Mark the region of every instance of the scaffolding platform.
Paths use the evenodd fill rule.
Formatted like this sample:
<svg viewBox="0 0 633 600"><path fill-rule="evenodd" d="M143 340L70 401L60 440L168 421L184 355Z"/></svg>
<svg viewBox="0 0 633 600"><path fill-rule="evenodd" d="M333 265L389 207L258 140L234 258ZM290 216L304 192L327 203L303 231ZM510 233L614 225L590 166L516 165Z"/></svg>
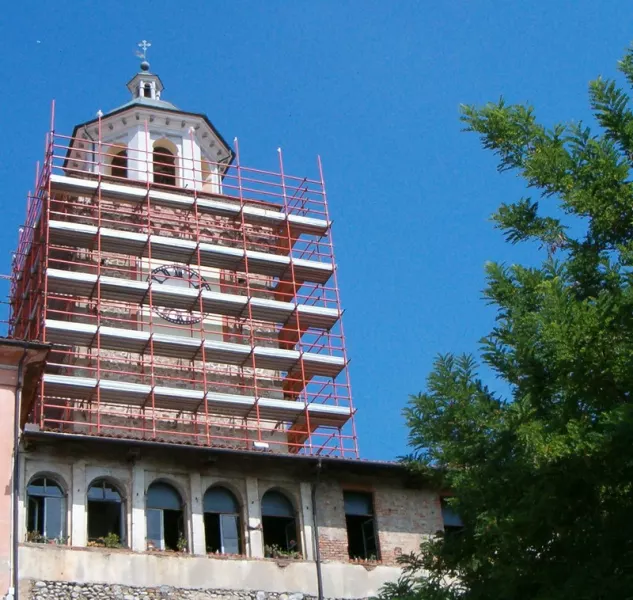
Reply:
<svg viewBox="0 0 633 600"><path fill-rule="evenodd" d="M136 186L120 184L104 181L96 176L85 175L81 178L52 174L51 179L51 190L91 197L100 194L102 198L114 199L137 203L147 202L148 197L152 204L169 208L191 210L195 207L202 213L237 219L243 214L246 223L258 224L274 228L284 227L287 223L297 236L302 234L313 235L325 235L331 224L328 220L283 213L280 206L276 207L271 203L265 208L254 205L240 205L239 198L217 195L212 195L201 192L194 193L183 190L179 193L162 191L149 188L140 181Z"/></svg>
<svg viewBox="0 0 633 600"><path fill-rule="evenodd" d="M48 342L61 345L72 345L98 348L143 354L150 352L158 356L240 366L250 366L254 364L256 368L269 369L276 371L292 372L302 360L302 369L308 379L315 376L336 377L345 366L345 359L341 357L271 347L257 346L179 336L65 321L46 319L45 324Z"/></svg>
<svg viewBox="0 0 633 600"><path fill-rule="evenodd" d="M310 404L306 406L301 403L286 400L209 392L147 385L101 379L45 374L43 379L51 396L96 402L98 400L109 404L128 405L140 408L151 404L156 408L168 410L196 412L204 405L221 415L248 418L257 407L260 418L278 422L294 421L308 411L311 424L315 426L341 427L352 417L349 407L320 404Z"/></svg>
<svg viewBox="0 0 633 600"><path fill-rule="evenodd" d="M260 321L296 327L297 318L302 329L310 328L327 330L334 326L340 316L338 309L261 298L257 298L172 285L150 281L137 281L116 277L48 268L47 275L49 293L89 298L98 297L112 301L127 302L143 306L155 306L227 316L238 318L249 315L249 307L252 318Z"/></svg>
<svg viewBox="0 0 633 600"><path fill-rule="evenodd" d="M281 255L200 242L179 238L144 234L65 221L50 220L49 225L50 244L127 255L137 257L156 259L240 272L248 271L255 274L274 277L282 279L287 278L294 272L294 277L301 282L327 283L334 270L333 264Z"/></svg>

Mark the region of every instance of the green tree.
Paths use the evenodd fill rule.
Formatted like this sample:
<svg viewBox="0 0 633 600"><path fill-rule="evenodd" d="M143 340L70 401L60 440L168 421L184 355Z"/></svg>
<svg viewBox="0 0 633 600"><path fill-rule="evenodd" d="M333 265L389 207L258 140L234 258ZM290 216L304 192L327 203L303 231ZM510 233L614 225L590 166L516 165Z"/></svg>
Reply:
<svg viewBox="0 0 633 600"><path fill-rule="evenodd" d="M500 206L492 218L509 243L530 243L541 256L539 267L488 263L485 297L497 309L495 328L481 341L481 359L509 388L507 399L493 392L478 378L478 362L470 356L440 356L422 394L412 397L405 411L412 451L410 466L429 473L439 486L455 493L450 502L465 524L463 532L429 540L417 555L403 557L404 574L400 581L383 589L381 599L584 600L633 598L633 181L633 115L628 94L614 81L598 78L589 85L590 104L597 123L594 132L581 123L559 124L550 129L538 123L532 108L500 102L480 107L462 106L464 128L480 135L484 148L498 156L498 171L515 170L525 181L533 196ZM633 46L618 65L629 86L633 86Z"/></svg>

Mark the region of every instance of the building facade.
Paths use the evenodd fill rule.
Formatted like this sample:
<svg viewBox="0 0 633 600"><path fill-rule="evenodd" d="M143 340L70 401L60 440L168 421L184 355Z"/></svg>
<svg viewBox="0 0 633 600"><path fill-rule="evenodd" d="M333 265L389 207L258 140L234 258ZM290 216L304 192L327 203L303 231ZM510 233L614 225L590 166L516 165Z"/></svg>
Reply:
<svg viewBox="0 0 633 600"><path fill-rule="evenodd" d="M417 550L422 539L443 528L438 492L396 464L359 461L329 214L320 160L315 178L288 176L280 149L278 172L242 167L237 139L231 148L205 115L183 111L161 98L164 86L145 61L128 86L132 99L121 107L77 126L69 137L51 131L13 263L7 373L18 368L15 388L7 379L7 428L12 430L6 501L10 534L6 549L6 588L14 598L304 598L367 598L398 575L397 556ZM21 370L19 352L30 357L28 379Z"/></svg>

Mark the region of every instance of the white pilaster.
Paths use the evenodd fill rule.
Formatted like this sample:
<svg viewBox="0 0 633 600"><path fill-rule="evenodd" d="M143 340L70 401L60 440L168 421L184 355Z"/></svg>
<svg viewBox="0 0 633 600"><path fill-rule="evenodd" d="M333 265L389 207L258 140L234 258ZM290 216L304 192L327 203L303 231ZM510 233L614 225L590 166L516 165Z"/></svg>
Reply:
<svg viewBox="0 0 633 600"><path fill-rule="evenodd" d="M131 546L134 551L141 552L146 551L146 530L145 507L145 484L144 469L139 464L134 464L132 468L132 479L131 510L132 516L131 541Z"/></svg>
<svg viewBox="0 0 633 600"><path fill-rule="evenodd" d="M181 167L182 187L191 190L200 188L199 182L200 176L199 170L196 170L194 175L194 163L197 169L200 163L199 156L197 164L195 163L196 157L196 148L199 155L199 149L196 142L193 128L189 128L182 138L181 153Z"/></svg>
<svg viewBox="0 0 633 600"><path fill-rule="evenodd" d="M199 473L190 473L191 518L190 547L193 554L206 555L206 547L204 525L204 519L202 497L202 491L201 478Z"/></svg>
<svg viewBox="0 0 633 600"><path fill-rule="evenodd" d="M128 144L128 179L147 182L151 177L152 153L151 142L149 139L149 134L146 130L144 125L140 125L132 132L130 132L130 136Z"/></svg>
<svg viewBox="0 0 633 600"><path fill-rule="evenodd" d="M313 527L313 519L311 489L311 484L303 481L300 485L301 517L303 524L303 553L306 560L314 560L315 554Z"/></svg>
<svg viewBox="0 0 633 600"><path fill-rule="evenodd" d="M77 461L72 466L72 485L69 496L72 508L71 515L70 541L73 546L87 546L87 520L86 469L84 461Z"/></svg>
<svg viewBox="0 0 633 600"><path fill-rule="evenodd" d="M212 181L214 186L213 191L220 194L222 193L222 188L221 184L220 171L218 165L213 165L212 170ZM234 189L231 193L235 195L235 191ZM235 185L234 181L231 185Z"/></svg>
<svg viewBox="0 0 633 600"><path fill-rule="evenodd" d="M247 539L250 544L250 550L249 555L254 558L263 558L264 554L263 541L263 535L261 525L261 505L259 497L257 478L251 477L246 477L246 507L245 507L247 527Z"/></svg>
<svg viewBox="0 0 633 600"><path fill-rule="evenodd" d="M20 484L18 494L18 538L19 542L25 541L27 532L27 512L26 489L29 482L26 480L26 460L24 455L20 452L19 459L19 480Z"/></svg>

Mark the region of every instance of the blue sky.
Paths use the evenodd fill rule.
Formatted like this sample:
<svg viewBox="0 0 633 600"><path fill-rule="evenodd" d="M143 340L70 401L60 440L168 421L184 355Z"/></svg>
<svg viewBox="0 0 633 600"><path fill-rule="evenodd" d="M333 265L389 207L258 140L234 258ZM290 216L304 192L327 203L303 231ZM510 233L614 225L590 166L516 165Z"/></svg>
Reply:
<svg viewBox="0 0 633 600"><path fill-rule="evenodd" d="M392 459L406 451L406 431L401 413L409 394L422 390L436 353L476 351L479 340L491 327L495 313L481 299L485 261L534 261L534 249L508 247L488 219L500 202L514 200L527 192L513 174L497 175L493 157L482 150L475 135L460 133L459 103L480 104L503 95L510 102L531 102L544 123L575 119L589 120L586 84L597 75L614 76L616 63L633 37L631 1L561 0L551 1L431 0L282 0L219 2L130 1L34 2L5 5L0 26L2 88L0 122L4 143L0 164L2 233L0 240L0 272L7 273L18 227L24 218L25 192L32 186L35 162L41 158L52 98L57 100L57 131L70 134L73 126L128 100L125 84L137 70L136 43L144 38L152 42L149 59L166 86L163 98L186 110L206 113L228 141L239 136L242 164L264 168L276 167L276 147L282 146L287 173L315 175L315 155L322 154L334 234L362 457Z"/></svg>

